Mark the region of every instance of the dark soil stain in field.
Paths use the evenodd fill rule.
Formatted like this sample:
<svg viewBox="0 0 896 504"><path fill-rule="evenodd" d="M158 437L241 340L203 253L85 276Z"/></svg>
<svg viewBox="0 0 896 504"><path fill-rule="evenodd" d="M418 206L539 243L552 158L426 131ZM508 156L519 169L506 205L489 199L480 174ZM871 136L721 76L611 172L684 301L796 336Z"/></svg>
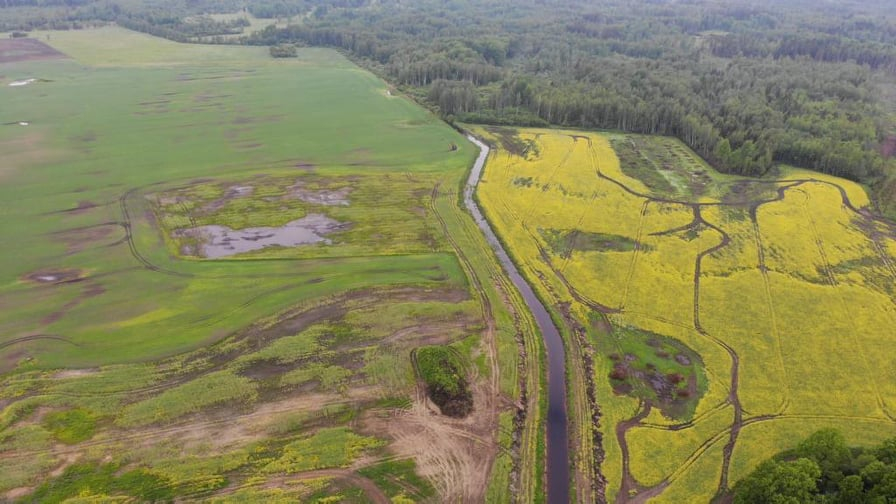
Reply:
<svg viewBox="0 0 896 504"><path fill-rule="evenodd" d="M63 213L75 215L84 213L90 210L99 206L98 204L91 201L85 200L81 200L75 207L56 211L51 213Z"/></svg>
<svg viewBox="0 0 896 504"><path fill-rule="evenodd" d="M126 238L125 233L121 233L120 240L110 241L116 230L122 229L120 224L116 223L108 223L92 226L72 229L53 233L53 236L66 245L66 254L72 254L80 252L87 249L116 244L121 242Z"/></svg>
<svg viewBox="0 0 896 504"><path fill-rule="evenodd" d="M41 320L43 324L48 325L56 322L66 315L70 311L87 299L98 296L106 292L106 289L101 285L97 283L92 283L84 286L82 293L79 297L65 304L58 310L48 315Z"/></svg>
<svg viewBox="0 0 896 504"><path fill-rule="evenodd" d="M567 230L541 229L540 233L554 253L564 258L569 258L574 251L583 252L587 251L608 252L630 252L635 250L646 251L646 246L631 239L623 236L599 233L593 233L576 230Z"/></svg>
<svg viewBox="0 0 896 504"><path fill-rule="evenodd" d="M59 59L66 58L66 55L60 52L48 45L36 39L30 38L17 38L13 39L0 39L0 63L5 63L51 59Z"/></svg>
<svg viewBox="0 0 896 504"><path fill-rule="evenodd" d="M84 279L85 275L82 270L74 269L45 269L35 271L27 274L22 277L25 281L41 284L59 284L77 282Z"/></svg>
<svg viewBox="0 0 896 504"><path fill-rule="evenodd" d="M730 185L727 192L722 198L722 202L727 205L741 206L748 207L756 202L770 199L774 197L777 187L772 184L757 184L752 181L739 181Z"/></svg>
<svg viewBox="0 0 896 504"><path fill-rule="evenodd" d="M264 381L276 379L282 375L304 364L301 360L288 363L280 363L275 360L261 360L252 362L252 363L239 371L238 374L256 381Z"/></svg>

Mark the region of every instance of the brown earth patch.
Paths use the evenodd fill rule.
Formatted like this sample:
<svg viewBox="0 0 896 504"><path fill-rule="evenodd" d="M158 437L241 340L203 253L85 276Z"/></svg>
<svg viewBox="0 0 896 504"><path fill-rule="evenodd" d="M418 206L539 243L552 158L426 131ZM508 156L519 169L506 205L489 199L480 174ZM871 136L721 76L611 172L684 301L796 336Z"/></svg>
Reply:
<svg viewBox="0 0 896 504"><path fill-rule="evenodd" d="M105 288L102 285L94 283L95 284L89 284L84 287L81 295L73 300L66 303L58 310L44 317L41 321L44 325L48 325L57 322L71 310L78 306L86 299L100 295L106 292Z"/></svg>
<svg viewBox="0 0 896 504"><path fill-rule="evenodd" d="M14 501L28 495L34 491L34 487L20 487L7 491L4 495L5 499L9 502Z"/></svg>
<svg viewBox="0 0 896 504"><path fill-rule="evenodd" d="M885 158L889 158L896 154L896 135L891 135L886 138L882 143L880 147L880 151L881 155Z"/></svg>
<svg viewBox="0 0 896 504"><path fill-rule="evenodd" d="M488 384L478 382L473 385L474 402L476 406L471 414L461 420L440 415L437 407L428 400L424 391L419 388L411 408L403 410L373 410L364 413L360 420L361 430L372 435L385 436L393 440L389 447L390 452L400 458L407 457L414 458L419 474L432 482L438 491L441 502L482 502L485 496L491 465L498 450L494 432L498 404Z"/></svg>
<svg viewBox="0 0 896 504"><path fill-rule="evenodd" d="M74 453L64 453L60 456L59 465L48 474L54 478L61 476L65 470L67 468L76 462L81 458L81 453L76 452Z"/></svg>
<svg viewBox="0 0 896 504"><path fill-rule="evenodd" d="M116 223L109 223L89 227L72 229L53 233L53 235L66 245L66 254L72 254L80 252L86 249L101 246L110 245L106 243L99 244L98 242L105 241L121 226Z"/></svg>
<svg viewBox="0 0 896 504"><path fill-rule="evenodd" d="M69 214L76 215L82 214L90 210L99 206L99 205L91 201L87 200L81 200L75 207L57 211L51 213L65 213Z"/></svg>
<svg viewBox="0 0 896 504"><path fill-rule="evenodd" d="M87 369L76 369L66 370L60 371L52 375L52 379L59 380L80 378L93 375L99 372L99 369L95 368L91 368Z"/></svg>
<svg viewBox="0 0 896 504"><path fill-rule="evenodd" d="M67 58L66 55L46 44L36 39L30 38L16 38L14 39L0 39L0 63L8 63L37 60L56 59Z"/></svg>

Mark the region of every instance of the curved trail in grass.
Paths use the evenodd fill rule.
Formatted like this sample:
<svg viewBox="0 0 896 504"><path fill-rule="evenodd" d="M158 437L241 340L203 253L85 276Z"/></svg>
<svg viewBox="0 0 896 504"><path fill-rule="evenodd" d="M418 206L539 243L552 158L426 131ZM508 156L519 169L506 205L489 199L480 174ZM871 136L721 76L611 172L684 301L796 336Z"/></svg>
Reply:
<svg viewBox="0 0 896 504"><path fill-rule="evenodd" d="M570 498L570 474L566 396L565 348L557 328L545 307L537 297L532 288L521 275L474 200L473 193L480 179L484 165L490 150L488 146L470 135L466 137L480 149L480 153L475 162L464 190L464 204L471 214L511 280L516 287L532 314L542 335L546 349L548 361L547 457L546 462L547 490L547 503L568 503Z"/></svg>

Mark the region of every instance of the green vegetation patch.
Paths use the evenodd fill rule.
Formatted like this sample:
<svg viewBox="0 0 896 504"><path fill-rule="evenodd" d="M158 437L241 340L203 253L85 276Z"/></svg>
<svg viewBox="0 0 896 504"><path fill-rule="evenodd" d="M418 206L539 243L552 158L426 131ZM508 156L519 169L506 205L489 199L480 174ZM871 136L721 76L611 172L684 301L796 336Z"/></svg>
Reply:
<svg viewBox="0 0 896 504"><path fill-rule="evenodd" d="M96 420L93 414L83 409L77 408L66 411L52 412L46 415L43 421L44 427L52 433L56 439L65 444L75 444L92 438L96 430Z"/></svg>
<svg viewBox="0 0 896 504"><path fill-rule="evenodd" d="M610 338L612 345L606 352L606 358L611 361L612 371L608 374L615 393L633 396L649 402L660 409L666 417L677 419L688 419L692 417L697 404L708 387L702 360L698 354L678 340L633 328L616 328Z"/></svg>
<svg viewBox="0 0 896 504"><path fill-rule="evenodd" d="M404 499L411 502L424 501L435 496L435 489L427 480L417 474L416 465L412 459L387 461L360 469L358 473L370 479L394 501L400 501Z"/></svg>
<svg viewBox="0 0 896 504"><path fill-rule="evenodd" d="M249 378L238 376L229 371L220 371L208 374L179 386L167 390L159 395L126 407L118 422L123 426L134 426L173 420L184 415L197 412L210 406L232 401L251 402L257 397L256 387Z"/></svg>
<svg viewBox="0 0 896 504"><path fill-rule="evenodd" d="M640 181L650 189L653 195L662 196L676 196L695 199L705 195L719 195L725 191L718 184L724 177L713 170L693 152L676 139L668 137L633 135L613 135L609 139L614 150L619 158L621 170L627 175Z"/></svg>
<svg viewBox="0 0 896 504"><path fill-rule="evenodd" d="M51 503L58 503L74 497L99 496L130 496L142 502L171 502L175 496L174 490L167 479L144 469L138 469L119 473L120 468L115 464L96 465L92 464L76 464L67 468L62 475L41 485L27 500L28 502Z"/></svg>
<svg viewBox="0 0 896 504"><path fill-rule="evenodd" d="M385 442L376 438L358 435L346 427L324 428L312 435L300 438L285 445L279 458L271 462L264 467L264 471L270 473L295 473L317 469L341 467L347 467L365 451L383 446Z"/></svg>
<svg viewBox="0 0 896 504"><path fill-rule="evenodd" d="M554 253L562 257L568 257L575 251L583 252L588 251L608 252L612 251L629 252L639 248L643 250L645 246L627 237L609 234L587 232L578 230L567 230L541 229L540 233Z"/></svg>
<svg viewBox="0 0 896 504"><path fill-rule="evenodd" d="M743 504L759 502L821 502L844 503L880 503L896 501L896 438L890 439L875 447L848 447L841 432L833 429L824 429L816 432L800 443L795 449L786 451L762 463L748 476L736 484L733 490L735 504Z"/></svg>
<svg viewBox="0 0 896 504"><path fill-rule="evenodd" d="M426 385L428 395L445 415L455 417L464 417L472 411L473 405L473 398L466 376L467 365L459 352L449 347L441 346L428 346L416 349L414 356L417 371L420 377Z"/></svg>

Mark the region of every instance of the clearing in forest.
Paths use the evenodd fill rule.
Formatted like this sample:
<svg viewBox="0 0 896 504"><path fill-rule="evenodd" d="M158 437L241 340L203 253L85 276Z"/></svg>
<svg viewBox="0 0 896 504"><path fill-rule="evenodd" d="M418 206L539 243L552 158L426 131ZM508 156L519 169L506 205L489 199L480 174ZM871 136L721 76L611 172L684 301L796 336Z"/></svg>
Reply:
<svg viewBox="0 0 896 504"><path fill-rule="evenodd" d="M770 178L748 179L718 174L675 139L611 133L473 128L496 148L488 161L478 195L490 220L540 293L565 321L571 343L597 349L593 369L606 459L602 467L610 502L705 502L728 489L764 459L797 442L801 434L830 426L842 430L851 443L875 443L891 436L896 423L896 368L889 351L896 341L896 226L874 215L864 190L853 182L786 167Z"/></svg>

